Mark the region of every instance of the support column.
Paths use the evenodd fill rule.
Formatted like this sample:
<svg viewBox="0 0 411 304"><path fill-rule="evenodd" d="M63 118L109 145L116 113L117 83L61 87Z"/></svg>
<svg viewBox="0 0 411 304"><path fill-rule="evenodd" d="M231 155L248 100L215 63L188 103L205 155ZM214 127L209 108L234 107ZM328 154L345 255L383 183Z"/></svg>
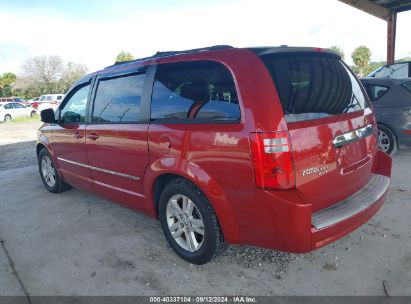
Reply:
<svg viewBox="0 0 411 304"><path fill-rule="evenodd" d="M396 34L397 12L393 11L392 11L388 19L387 24L387 64L393 64L395 59L395 52Z"/></svg>

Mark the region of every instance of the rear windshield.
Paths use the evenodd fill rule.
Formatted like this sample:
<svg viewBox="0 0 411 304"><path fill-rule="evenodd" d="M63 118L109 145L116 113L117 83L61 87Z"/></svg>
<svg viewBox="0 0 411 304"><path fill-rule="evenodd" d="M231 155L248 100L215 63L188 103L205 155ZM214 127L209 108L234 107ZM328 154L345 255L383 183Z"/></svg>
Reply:
<svg viewBox="0 0 411 304"><path fill-rule="evenodd" d="M349 70L336 58L314 53L302 54L289 53L260 56L266 66L276 86L287 122L310 120L319 118L362 110L367 107L367 103L361 88L357 81Z"/></svg>

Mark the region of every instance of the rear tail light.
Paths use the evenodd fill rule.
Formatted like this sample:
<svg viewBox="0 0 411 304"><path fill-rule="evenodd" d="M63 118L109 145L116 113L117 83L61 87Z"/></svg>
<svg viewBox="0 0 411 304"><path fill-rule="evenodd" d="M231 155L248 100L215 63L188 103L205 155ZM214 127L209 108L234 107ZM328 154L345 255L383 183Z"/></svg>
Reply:
<svg viewBox="0 0 411 304"><path fill-rule="evenodd" d="M250 141L255 178L256 187L267 189L289 189L295 187L295 178L294 165L292 157L291 145L289 135L287 131L281 131L277 132L258 132L250 134Z"/></svg>

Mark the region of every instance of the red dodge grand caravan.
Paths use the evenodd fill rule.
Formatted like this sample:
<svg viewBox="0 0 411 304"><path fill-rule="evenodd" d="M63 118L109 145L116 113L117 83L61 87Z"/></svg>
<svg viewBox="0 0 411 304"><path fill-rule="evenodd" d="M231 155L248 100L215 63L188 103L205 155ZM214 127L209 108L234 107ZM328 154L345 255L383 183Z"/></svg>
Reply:
<svg viewBox="0 0 411 304"><path fill-rule="evenodd" d="M346 235L370 219L382 205L390 182L391 158L377 149L376 135L377 129L373 110L361 84L336 53L324 49L287 47L239 48L216 46L207 48L174 52L162 52L148 58L116 64L82 78L69 91L55 114L50 108L40 113L44 124L40 129L37 147L39 171L45 187L52 193L62 192L72 186L83 189L160 219L166 239L178 255L191 263L200 264L208 262L224 249L226 243L251 245L291 252L302 253L321 247Z"/></svg>

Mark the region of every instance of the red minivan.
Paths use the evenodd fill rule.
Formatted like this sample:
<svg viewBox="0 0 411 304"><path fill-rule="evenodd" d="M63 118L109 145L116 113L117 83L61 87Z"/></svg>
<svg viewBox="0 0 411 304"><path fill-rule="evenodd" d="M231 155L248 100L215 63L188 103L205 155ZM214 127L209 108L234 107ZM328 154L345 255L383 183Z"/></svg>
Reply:
<svg viewBox="0 0 411 304"><path fill-rule="evenodd" d="M298 253L307 252L333 242L357 228L373 216L382 205L390 183L391 158L377 149L377 129L372 107L359 81L336 53L325 49L287 47L235 48L224 45L207 48L174 52L162 52L148 58L116 64L82 78L70 89L56 113L49 109L40 113L44 124L40 129L37 147L39 171L46 189L56 194L73 186L83 189L160 219L166 239L178 255L191 263L200 264L208 262L224 249L226 243L251 245Z"/></svg>

